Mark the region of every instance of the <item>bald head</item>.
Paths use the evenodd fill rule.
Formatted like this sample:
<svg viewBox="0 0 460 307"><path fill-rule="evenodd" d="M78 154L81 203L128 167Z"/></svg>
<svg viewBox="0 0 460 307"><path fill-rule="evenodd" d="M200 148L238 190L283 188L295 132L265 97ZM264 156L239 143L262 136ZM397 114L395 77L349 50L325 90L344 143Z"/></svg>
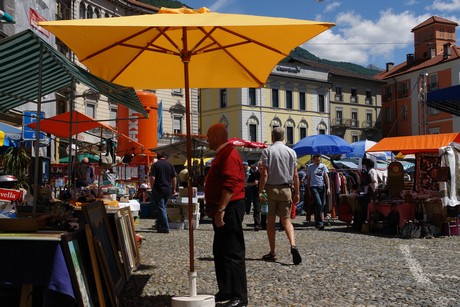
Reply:
<svg viewBox="0 0 460 307"><path fill-rule="evenodd" d="M218 123L220 124L215 124L209 127L207 134L208 144L209 142L210 149L215 150L220 146L228 141L228 133L226 128L225 125Z"/></svg>
<svg viewBox="0 0 460 307"><path fill-rule="evenodd" d="M86 157L82 158L82 161L80 162L85 163L89 163L89 159Z"/></svg>

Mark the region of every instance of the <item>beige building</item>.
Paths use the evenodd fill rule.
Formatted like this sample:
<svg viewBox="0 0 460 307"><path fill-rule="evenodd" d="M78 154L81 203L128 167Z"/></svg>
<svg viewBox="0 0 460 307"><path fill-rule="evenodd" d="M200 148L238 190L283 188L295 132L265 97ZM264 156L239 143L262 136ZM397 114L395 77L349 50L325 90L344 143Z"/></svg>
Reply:
<svg viewBox="0 0 460 307"><path fill-rule="evenodd" d="M200 97L200 120L202 131L206 131L209 126L218 122L224 123L228 128L230 137L236 137L248 140L271 143L271 129L280 125L286 129L286 144L293 145L306 136L321 134L334 134L342 137L350 143L366 138L376 140L381 138L379 129L381 101L380 88L383 82L366 76L361 76L325 65L309 61L291 61L281 63L274 68L268 79L264 88L220 89L202 89Z"/></svg>

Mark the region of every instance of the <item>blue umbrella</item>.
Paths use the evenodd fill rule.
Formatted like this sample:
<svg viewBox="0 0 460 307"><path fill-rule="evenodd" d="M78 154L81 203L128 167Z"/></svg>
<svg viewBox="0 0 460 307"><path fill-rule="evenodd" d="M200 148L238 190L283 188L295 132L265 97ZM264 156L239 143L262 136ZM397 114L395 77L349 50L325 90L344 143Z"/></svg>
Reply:
<svg viewBox="0 0 460 307"><path fill-rule="evenodd" d="M341 154L347 153L352 151L351 145L344 140L344 139L334 135L319 134L317 135L309 136L302 139L291 148L296 152L299 157L309 154L324 154L328 155Z"/></svg>
<svg viewBox="0 0 460 307"><path fill-rule="evenodd" d="M387 156L391 157L391 152L388 153L384 152L374 152L366 153L366 151L377 143L373 141L369 140L360 140L362 141L355 142L350 145L353 149L353 150L345 155L348 158L366 158L364 157L370 158L374 157L375 159L382 160L387 160Z"/></svg>

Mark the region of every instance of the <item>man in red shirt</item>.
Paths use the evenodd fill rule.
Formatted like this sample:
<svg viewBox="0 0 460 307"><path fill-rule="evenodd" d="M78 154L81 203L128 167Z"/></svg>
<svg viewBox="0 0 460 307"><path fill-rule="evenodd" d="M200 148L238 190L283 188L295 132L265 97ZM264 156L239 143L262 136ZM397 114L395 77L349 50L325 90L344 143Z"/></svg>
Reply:
<svg viewBox="0 0 460 307"><path fill-rule="evenodd" d="M216 277L219 290L215 297L216 302L230 301L225 306L247 306L247 285L245 261L245 245L242 224L245 211L245 183L243 162L239 154L228 141L228 134L224 124L214 124L208 129L207 137L210 149L214 150L216 154L206 178L205 187L205 200L207 206L215 206L215 213L212 217L213 221L214 234L213 249Z"/></svg>

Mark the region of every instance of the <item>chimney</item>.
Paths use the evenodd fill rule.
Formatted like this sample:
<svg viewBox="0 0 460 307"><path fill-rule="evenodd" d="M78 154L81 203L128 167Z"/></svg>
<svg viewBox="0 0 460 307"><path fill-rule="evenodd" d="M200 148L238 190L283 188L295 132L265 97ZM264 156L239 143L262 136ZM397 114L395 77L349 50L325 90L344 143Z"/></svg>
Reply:
<svg viewBox="0 0 460 307"><path fill-rule="evenodd" d="M410 53L411 54L406 54L406 64L408 65L412 65L414 61L414 54Z"/></svg>
<svg viewBox="0 0 460 307"><path fill-rule="evenodd" d="M393 69L394 67L394 63L390 62L387 62L386 65L386 72L387 72Z"/></svg>
<svg viewBox="0 0 460 307"><path fill-rule="evenodd" d="M451 44L449 43L447 43L443 45L443 59L447 59L450 58L451 54Z"/></svg>

